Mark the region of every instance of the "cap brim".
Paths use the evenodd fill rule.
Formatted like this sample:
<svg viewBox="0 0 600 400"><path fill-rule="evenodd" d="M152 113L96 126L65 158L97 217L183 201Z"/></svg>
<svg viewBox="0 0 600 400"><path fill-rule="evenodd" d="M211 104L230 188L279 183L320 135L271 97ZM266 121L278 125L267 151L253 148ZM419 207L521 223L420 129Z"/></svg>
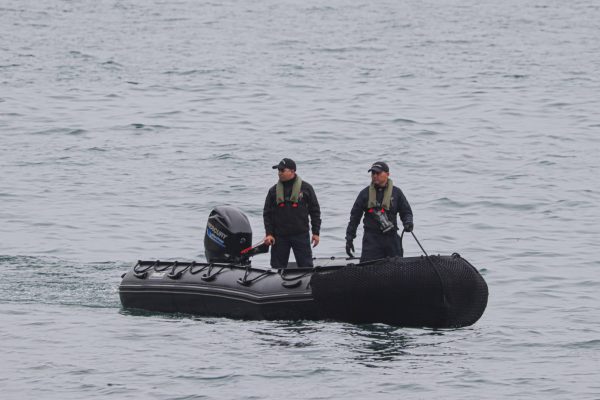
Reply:
<svg viewBox="0 0 600 400"><path fill-rule="evenodd" d="M280 167L278 165L274 165L273 167L272 165L272 169L277 169Z"/></svg>
<svg viewBox="0 0 600 400"><path fill-rule="evenodd" d="M381 172L384 170L380 168L372 168L368 170L368 172L372 172L373 171L377 172Z"/></svg>

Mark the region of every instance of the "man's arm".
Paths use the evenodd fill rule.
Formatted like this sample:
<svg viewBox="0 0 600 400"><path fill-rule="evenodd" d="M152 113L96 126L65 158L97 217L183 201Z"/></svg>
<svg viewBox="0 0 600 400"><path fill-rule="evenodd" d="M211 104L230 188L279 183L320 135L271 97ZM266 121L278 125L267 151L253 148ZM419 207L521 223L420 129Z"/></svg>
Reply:
<svg viewBox="0 0 600 400"><path fill-rule="evenodd" d="M274 198L271 190L269 190L267 194L263 210L263 218L265 229L265 234L273 236L273 212Z"/></svg>
<svg viewBox="0 0 600 400"><path fill-rule="evenodd" d="M399 189L399 214L403 225L409 224L413 224L413 217L412 210L407 200L402 191Z"/></svg>
<svg viewBox="0 0 600 400"><path fill-rule="evenodd" d="M361 191L357 197L353 206L350 213L350 219L347 227L345 240L352 241L356 236L357 228L360 222L364 212L365 199L363 195L364 191Z"/></svg>
<svg viewBox="0 0 600 400"><path fill-rule="evenodd" d="M315 191L311 185L307 185L309 196L308 211L310 216L311 228L312 234L318 236L320 234L321 220L321 216L320 207Z"/></svg>

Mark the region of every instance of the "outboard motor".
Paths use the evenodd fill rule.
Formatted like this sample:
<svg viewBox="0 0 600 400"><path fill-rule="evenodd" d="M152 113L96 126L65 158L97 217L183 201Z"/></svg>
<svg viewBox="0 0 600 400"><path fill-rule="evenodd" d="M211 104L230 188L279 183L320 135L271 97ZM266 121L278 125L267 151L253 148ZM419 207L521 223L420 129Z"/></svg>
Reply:
<svg viewBox="0 0 600 400"><path fill-rule="evenodd" d="M213 209L208 218L204 240L205 254L208 262L240 263L244 258L247 262L247 256L241 252L252 246L252 230L248 219L245 214L236 208L229 206L218 206Z"/></svg>

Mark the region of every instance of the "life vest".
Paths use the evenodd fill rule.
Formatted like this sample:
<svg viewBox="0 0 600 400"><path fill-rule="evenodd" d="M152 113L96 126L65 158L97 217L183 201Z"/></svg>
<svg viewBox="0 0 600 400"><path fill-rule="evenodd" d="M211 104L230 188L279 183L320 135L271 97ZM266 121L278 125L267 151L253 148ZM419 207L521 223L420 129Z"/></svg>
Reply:
<svg viewBox="0 0 600 400"><path fill-rule="evenodd" d="M386 188L385 189L381 205L381 213L391 209L391 200L393 189L393 181L390 179L388 179ZM377 191L375 186L372 182L369 188L369 194L367 206L367 211L370 213L374 212L378 206L376 197Z"/></svg>
<svg viewBox="0 0 600 400"><path fill-rule="evenodd" d="M293 208L298 208L298 203L301 197L301 193L300 191L302 183L300 176L296 175L296 179L293 185L291 194L288 200ZM285 207L286 201L284 193L284 186L282 182L278 181L276 185L276 201L278 207Z"/></svg>

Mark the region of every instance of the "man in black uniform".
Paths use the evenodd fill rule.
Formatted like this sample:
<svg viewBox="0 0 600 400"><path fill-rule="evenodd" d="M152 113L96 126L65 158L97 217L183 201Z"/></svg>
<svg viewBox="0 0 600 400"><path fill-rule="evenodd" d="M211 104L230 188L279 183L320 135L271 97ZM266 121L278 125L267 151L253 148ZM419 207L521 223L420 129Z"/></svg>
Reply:
<svg viewBox="0 0 600 400"><path fill-rule="evenodd" d="M396 215L399 214L405 231L411 232L413 228L413 217L411 207L401 190L395 186L389 176L389 166L384 162L375 162L367 172L371 172L372 181L371 185L363 189L359 194L352 208L349 222L346 232L346 253L352 258L354 250L353 241L356 236L356 230L364 214L364 232L360 262L395 256L403 256L403 251L399 236L397 234L398 229Z"/></svg>
<svg viewBox="0 0 600 400"><path fill-rule="evenodd" d="M271 250L271 266L278 269L287 267L291 248L292 248L298 267L313 267L311 244L315 247L319 242L319 236L321 221L319 204L313 188L309 183L302 180L296 173L296 163L287 157L271 168L278 170L279 182L269 189L264 205L263 214L266 235L264 239L265 244L273 246ZM309 215L312 228L312 240L309 235Z"/></svg>

